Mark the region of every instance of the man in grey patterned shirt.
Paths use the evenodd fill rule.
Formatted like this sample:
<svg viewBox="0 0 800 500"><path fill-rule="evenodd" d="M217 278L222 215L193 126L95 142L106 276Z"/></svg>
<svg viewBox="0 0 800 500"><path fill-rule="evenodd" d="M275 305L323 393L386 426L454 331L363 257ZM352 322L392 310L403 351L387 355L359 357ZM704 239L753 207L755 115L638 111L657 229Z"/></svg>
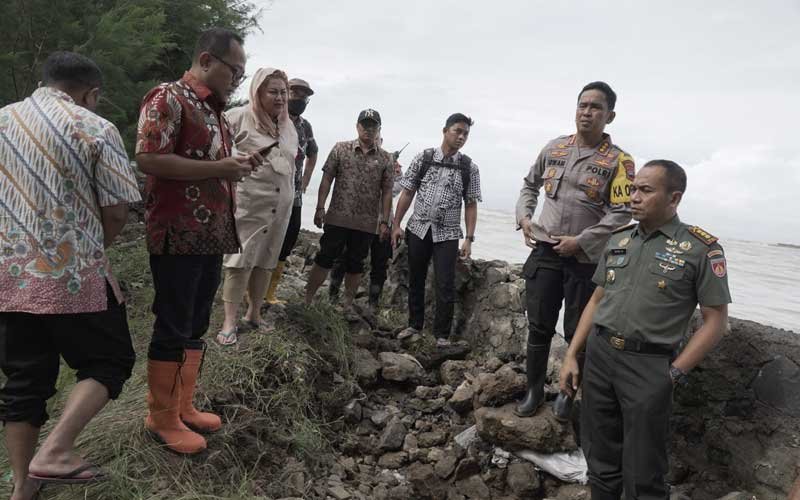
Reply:
<svg viewBox="0 0 800 500"><path fill-rule="evenodd" d="M481 200L479 168L469 157L459 152L467 141L473 121L465 115L457 113L447 118L443 133L442 147L428 149L414 158L401 182L402 189L393 223L392 242L395 248L403 235L400 225L413 199L417 194L413 213L407 224L406 233L409 261L409 326L399 334L399 338L406 338L421 331L424 324L425 302L425 284L429 262L433 259L435 276L436 308L433 330L438 346L450 345L449 337L451 332L455 297L455 266L457 257L469 259L477 220L477 203ZM462 199L465 207L464 216L467 234L465 238L460 226ZM465 239L459 252L458 243L461 238Z"/></svg>

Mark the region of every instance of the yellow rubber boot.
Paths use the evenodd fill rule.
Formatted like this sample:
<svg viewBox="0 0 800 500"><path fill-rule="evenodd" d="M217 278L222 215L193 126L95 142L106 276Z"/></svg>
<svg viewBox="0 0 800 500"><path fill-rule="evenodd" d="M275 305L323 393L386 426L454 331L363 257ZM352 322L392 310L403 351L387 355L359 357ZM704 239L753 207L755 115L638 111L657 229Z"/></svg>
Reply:
<svg viewBox="0 0 800 500"><path fill-rule="evenodd" d="M285 265L285 261L278 261L275 269L273 270L268 288L264 299L267 304L275 305L278 304L285 304L285 301L278 300L276 296L276 292L278 284L280 281Z"/></svg>

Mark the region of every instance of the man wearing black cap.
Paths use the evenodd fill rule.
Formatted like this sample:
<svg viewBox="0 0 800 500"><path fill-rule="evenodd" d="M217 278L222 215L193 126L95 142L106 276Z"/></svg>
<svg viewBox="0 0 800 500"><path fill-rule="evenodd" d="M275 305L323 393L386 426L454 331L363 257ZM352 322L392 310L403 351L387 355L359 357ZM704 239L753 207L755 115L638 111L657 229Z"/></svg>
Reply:
<svg viewBox="0 0 800 500"><path fill-rule="evenodd" d="M314 92L307 81L299 78L294 78L289 81L289 94L288 109L290 117L294 124L298 135L298 151L295 160L295 197L289 223L276 267L272 274L269 287L265 297L265 302L269 304L283 303L276 298L276 290L284 269L286 260L296 244L301 226L302 197L309 182L317 161L318 147L313 134L313 130L310 122L301 116Z"/></svg>
<svg viewBox="0 0 800 500"><path fill-rule="evenodd" d="M359 114L357 122L358 139L340 142L334 146L323 167L323 176L318 193L318 200L314 218L315 226L323 228L324 233L320 241L320 249L309 275L305 298L306 304L311 304L317 290L325 280L337 257L343 254L345 261L345 295L343 303L345 311L349 311L362 276L365 257L376 234L383 239L388 237L388 220L391 209L394 161L392 155L380 147L378 141L381 125L380 113L372 109L366 109ZM325 204L335 178L335 182L331 202L326 213Z"/></svg>

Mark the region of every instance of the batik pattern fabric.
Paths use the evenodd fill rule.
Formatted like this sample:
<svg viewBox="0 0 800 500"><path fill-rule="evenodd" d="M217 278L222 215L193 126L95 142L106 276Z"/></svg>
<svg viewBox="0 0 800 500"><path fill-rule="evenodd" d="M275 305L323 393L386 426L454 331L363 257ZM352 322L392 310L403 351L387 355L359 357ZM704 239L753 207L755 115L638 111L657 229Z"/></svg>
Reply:
<svg viewBox="0 0 800 500"><path fill-rule="evenodd" d="M113 124L75 103L69 95L53 88L41 87L25 100L0 109L0 291L0 311L39 314L67 314L103 311L107 308L106 280L112 287L119 303L122 295L111 271L105 250L101 208L141 200L139 190L119 133Z"/></svg>
<svg viewBox="0 0 800 500"><path fill-rule="evenodd" d="M145 218L147 230L147 246L150 253L156 255L206 255L238 253L239 243L235 228L235 190L230 181L220 178L184 181L148 175L146 186ZM136 153L171 154L199 161L217 161L230 156L232 135L227 121L222 112L224 106L203 83L187 72L181 80L162 84L150 91L145 97L141 108L138 126Z"/></svg>
<svg viewBox="0 0 800 500"><path fill-rule="evenodd" d="M400 183L403 188L416 193L413 213L407 224L407 229L421 239L425 239L427 232L431 230L434 243L460 239L464 236L461 226L461 207L465 197L467 204L482 201L479 168L474 162L470 162L469 184L465 196L462 175L460 169L462 154L458 152L446 158L441 148L434 148L432 163L421 179L420 176L423 166L424 153L420 153L413 159Z"/></svg>

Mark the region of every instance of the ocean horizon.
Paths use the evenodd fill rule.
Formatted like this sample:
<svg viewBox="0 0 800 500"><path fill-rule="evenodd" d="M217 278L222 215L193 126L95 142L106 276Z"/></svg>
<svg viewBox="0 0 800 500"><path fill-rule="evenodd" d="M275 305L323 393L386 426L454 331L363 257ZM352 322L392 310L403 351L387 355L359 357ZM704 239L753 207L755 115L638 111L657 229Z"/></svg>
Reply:
<svg viewBox="0 0 800 500"><path fill-rule="evenodd" d="M733 239L721 239L720 243L724 248L728 265L729 284L733 301L729 308L730 316L788 330L796 333L800 333L800 295L795 284L800 281L800 269L792 263L800 256L800 249L790 245ZM473 246L473 259L502 260L513 264L522 263L527 259L530 249L525 246L520 232L516 230L514 213L481 208L476 229L476 240ZM322 231L313 224L313 211L307 208L316 206L316 192L305 194L302 221L302 228L314 231Z"/></svg>

